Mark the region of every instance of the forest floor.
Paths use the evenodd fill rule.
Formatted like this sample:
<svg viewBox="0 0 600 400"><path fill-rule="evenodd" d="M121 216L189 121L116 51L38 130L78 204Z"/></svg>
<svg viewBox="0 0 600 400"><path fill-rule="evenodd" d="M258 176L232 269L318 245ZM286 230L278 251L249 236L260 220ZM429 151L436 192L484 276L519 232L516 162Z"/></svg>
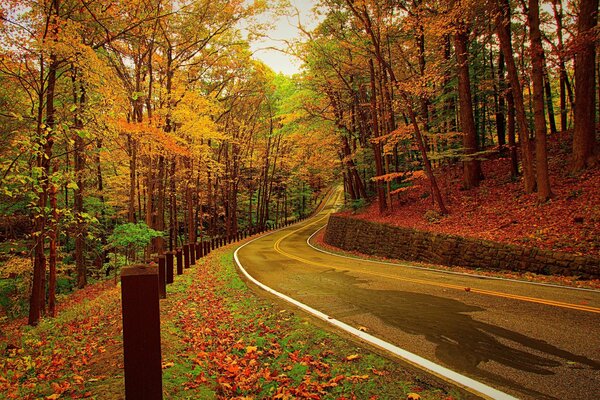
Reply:
<svg viewBox="0 0 600 400"><path fill-rule="evenodd" d="M161 329L164 397L169 399L258 398L283 399L297 398L374 399L404 399L410 391L419 393L422 399L451 400L461 397L419 372L406 369L395 363L332 333L323 330L288 310L256 296L237 275L232 258L233 245L213 252L177 278L167 289L168 298L161 301ZM120 287L109 281L89 286L61 299L62 306L56 319L46 318L36 327L28 327L23 319L5 323L0 328L0 399L77 398L124 399L123 362Z"/></svg>
<svg viewBox="0 0 600 400"><path fill-rule="evenodd" d="M393 210L379 216L377 200L355 213L349 210L342 212L356 218L416 229L457 235L583 255L600 256L600 166L575 176L569 171L570 154L570 137L566 134L552 136L548 142L550 179L553 197L545 203L538 203L535 193L525 195L521 179L514 181L510 175L510 160L506 158L493 159L482 162L484 179L479 187L469 190L462 189L462 165L437 169L436 174L442 195L450 214L443 216L436 212L430 192L430 185L424 176L415 179L413 186L393 198Z"/></svg>

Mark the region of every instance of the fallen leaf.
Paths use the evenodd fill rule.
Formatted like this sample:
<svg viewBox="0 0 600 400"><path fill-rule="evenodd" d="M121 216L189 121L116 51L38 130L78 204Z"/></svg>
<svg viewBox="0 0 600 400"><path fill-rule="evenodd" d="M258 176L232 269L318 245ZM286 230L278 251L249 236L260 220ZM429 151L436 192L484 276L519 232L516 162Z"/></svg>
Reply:
<svg viewBox="0 0 600 400"><path fill-rule="evenodd" d="M347 361L351 361L359 359L361 357L357 354L354 354L350 355L345 358Z"/></svg>
<svg viewBox="0 0 600 400"><path fill-rule="evenodd" d="M167 362L162 364L162 368L164 369L174 366L174 363L172 362Z"/></svg>
<svg viewBox="0 0 600 400"><path fill-rule="evenodd" d="M257 351L257 347L255 346L248 346L247 345L246 350L247 355L248 353L252 353Z"/></svg>

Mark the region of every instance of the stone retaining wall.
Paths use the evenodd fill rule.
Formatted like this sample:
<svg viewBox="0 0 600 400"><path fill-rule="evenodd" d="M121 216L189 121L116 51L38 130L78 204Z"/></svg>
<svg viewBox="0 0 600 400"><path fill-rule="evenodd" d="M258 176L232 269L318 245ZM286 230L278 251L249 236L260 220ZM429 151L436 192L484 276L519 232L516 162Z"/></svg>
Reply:
<svg viewBox="0 0 600 400"><path fill-rule="evenodd" d="M453 235L429 232L381 224L339 215L332 215L327 226L324 238L325 243L345 250L383 257L451 266L458 266L496 270L528 271L543 274L572 275L585 279L600 278L600 257L585 256L506 244Z"/></svg>

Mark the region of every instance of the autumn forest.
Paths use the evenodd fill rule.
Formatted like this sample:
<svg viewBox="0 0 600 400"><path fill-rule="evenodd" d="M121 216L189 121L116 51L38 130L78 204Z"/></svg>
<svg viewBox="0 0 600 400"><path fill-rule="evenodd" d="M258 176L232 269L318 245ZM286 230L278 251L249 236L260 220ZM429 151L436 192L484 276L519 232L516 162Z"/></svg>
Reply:
<svg viewBox="0 0 600 400"><path fill-rule="evenodd" d="M205 239L231 238L289 224L313 214L337 186L344 189L344 214L401 225L417 220L416 227L453 233L475 229L466 222L477 206L496 213L483 219L492 226L480 238L505 241L496 231L505 224L512 239L585 255L600 254L598 135L599 95L598 0L457 0L453 1L319 0L314 3L315 28L305 25L291 3L272 0L117 0L3 0L0 10L0 323L26 317L30 326L57 315L57 298L100 281L117 280L121 268ZM270 22L284 16L297 23L301 35L279 50L300 60L300 72L292 76L277 73L253 56L251 44L269 34ZM516 225L534 224L525 214L542 205L539 214L570 216L564 228L540 216L537 239L509 231Z"/></svg>

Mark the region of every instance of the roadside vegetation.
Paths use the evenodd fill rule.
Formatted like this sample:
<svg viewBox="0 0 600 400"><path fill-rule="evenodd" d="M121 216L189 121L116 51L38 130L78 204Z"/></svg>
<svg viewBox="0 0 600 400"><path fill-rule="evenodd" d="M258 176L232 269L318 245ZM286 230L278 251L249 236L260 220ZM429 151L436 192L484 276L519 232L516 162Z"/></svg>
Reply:
<svg viewBox="0 0 600 400"><path fill-rule="evenodd" d="M461 396L452 390L443 388L422 373L404 369L394 362L356 344L318 327L292 310L256 296L238 276L232 262L232 245L212 253L176 279L174 284L168 286L168 299L161 301L161 323L164 395L168 399L258 398L281 399L292 398L327 399L404 399L408 393L417 393L423 399L457 399ZM66 306L55 319L45 319L36 327L28 327L24 318L1 325L0 352L5 356L0 361L0 398L15 399L34 399L83 398L118 399L124 396L123 369L119 286L110 281L96 283L76 292L62 303Z"/></svg>

